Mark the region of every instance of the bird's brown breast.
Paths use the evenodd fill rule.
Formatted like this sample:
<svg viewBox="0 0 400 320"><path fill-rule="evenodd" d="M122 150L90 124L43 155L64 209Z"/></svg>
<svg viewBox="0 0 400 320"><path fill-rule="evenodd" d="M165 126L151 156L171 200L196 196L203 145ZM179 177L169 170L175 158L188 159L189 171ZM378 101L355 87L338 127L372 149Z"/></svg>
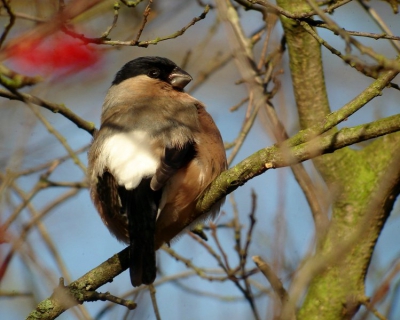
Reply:
<svg viewBox="0 0 400 320"><path fill-rule="evenodd" d="M186 166L177 171L175 175L171 177L164 189L164 193L160 204L161 212L156 224L155 245L157 250L164 243L169 243L172 239L186 228L203 220L219 211L219 205L214 206L213 211L202 215L196 211L196 201L209 184L227 167L225 151L222 139L218 130L213 120L201 104L197 104L200 127L200 131L195 135L196 147L196 157Z"/></svg>

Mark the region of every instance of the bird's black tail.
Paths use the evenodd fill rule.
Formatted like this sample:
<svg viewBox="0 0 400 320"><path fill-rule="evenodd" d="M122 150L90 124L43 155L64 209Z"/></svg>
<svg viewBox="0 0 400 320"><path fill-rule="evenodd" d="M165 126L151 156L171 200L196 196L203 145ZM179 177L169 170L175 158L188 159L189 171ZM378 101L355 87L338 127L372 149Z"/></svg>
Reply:
<svg viewBox="0 0 400 320"><path fill-rule="evenodd" d="M136 287L142 284L149 284L153 283L156 276L156 261L154 244L155 228L156 219L159 201L161 192L151 190L150 185L150 179L143 179L136 189L126 191L126 206L129 225L130 249L130 276L132 285Z"/></svg>

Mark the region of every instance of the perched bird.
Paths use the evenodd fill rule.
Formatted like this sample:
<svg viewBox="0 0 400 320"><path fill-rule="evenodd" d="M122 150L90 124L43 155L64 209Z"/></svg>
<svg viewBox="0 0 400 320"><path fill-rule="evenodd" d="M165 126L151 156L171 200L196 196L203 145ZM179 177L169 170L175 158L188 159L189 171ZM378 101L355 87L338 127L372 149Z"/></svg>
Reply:
<svg viewBox="0 0 400 320"><path fill-rule="evenodd" d="M117 74L107 94L102 108L101 127L95 135L88 154L89 162L88 172L92 199L103 221L110 231L119 240L130 244L130 274L132 285L151 284L156 276L156 264L155 251L165 243L169 244L172 239L184 230L193 227L208 217L216 215L222 202L217 203L209 213L201 215L195 209L196 201L208 185L227 167L225 151L219 130L202 103L183 91L184 87L192 80L191 76L168 59L159 57L140 57L125 64Z"/></svg>

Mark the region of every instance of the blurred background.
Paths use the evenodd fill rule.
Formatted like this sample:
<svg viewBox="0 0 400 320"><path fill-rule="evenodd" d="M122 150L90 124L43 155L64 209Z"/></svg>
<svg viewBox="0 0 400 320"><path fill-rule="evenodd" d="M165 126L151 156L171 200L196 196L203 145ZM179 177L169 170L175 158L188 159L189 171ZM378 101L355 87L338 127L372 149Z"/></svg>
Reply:
<svg viewBox="0 0 400 320"><path fill-rule="evenodd" d="M5 272L0 283L0 318L5 319L24 319L40 301L51 295L61 276L68 284L126 247L110 235L93 206L84 184L87 146L91 143L91 135L61 115L37 106L30 106L1 96L0 101L0 224L9 223L9 228L0 237L0 260ZM153 55L167 57L183 67L194 79L187 89L194 97L204 102L220 130L226 145L235 141L249 110L246 101L239 107L232 109L249 96L236 66L226 27L219 19L213 5L205 18L189 28L183 35L147 47L86 44L60 31L48 35L39 45L29 43L35 36L30 32L52 17L58 11L59 1L14 1L8 2L17 17L2 46L2 62L6 68L28 76L40 76L43 81L19 91L50 102L64 105L81 118L99 127L102 102L115 74L126 62L140 56ZM250 256L258 255L268 261L285 285L289 284L292 276L306 254L314 249L314 227L309 207L289 168L272 170L250 181L228 196L216 222L219 243L231 267L236 267L239 261L235 246L235 233L232 222L237 213L243 243L252 224L249 216L252 212L256 220L248 252L247 270L257 269ZM160 272L155 282L158 306L163 319L250 319L255 317L249 302L233 281L210 280L198 277L193 270L161 249L157 255ZM149 292L145 289L132 291L128 273L125 272L98 290L131 299L138 303L137 309L130 312L124 307L104 302L85 303L83 308L66 311L59 319L155 319ZM151 40L173 34L187 25L204 11L203 1L154 0L140 40ZM398 243L400 230L399 207L397 203L380 237L369 270L366 282L366 295L371 296L395 266L399 266L400 250ZM337 110L367 87L372 81L347 66L323 47L324 70L331 110ZM272 101L280 118L291 136L299 130L286 52L274 72L281 85ZM69 21L72 30L89 38L97 38L111 26L114 16L114 1L104 0L97 3ZM211 253L186 233L170 246L176 253L220 278L226 276ZM397 113L399 109L400 94L398 90L385 89L382 97L374 100L339 127L352 126ZM109 33L109 39L124 41L135 39L143 20L143 13L149 2L141 2L134 8L127 7L120 1L117 26ZM344 29L380 33L380 29L356 1L336 10L331 17ZM231 166L257 151L275 143L261 110ZM249 279L256 309L262 319L273 319L276 300L266 279L258 272ZM254 53L258 60L265 49L265 22L260 12L238 9L243 29L248 37L260 34L261 40L254 45ZM399 295L399 273L394 271L391 285L377 307L391 319L400 318ZM395 33L400 29L400 21L387 3L372 0L371 4ZM362 43L389 57L395 57L398 53L388 41L360 38ZM271 31L266 52L271 52L281 44L282 31L279 21ZM318 33L333 46L343 49L343 42L330 31L321 29ZM306 162L306 168L323 195L325 187L312 165ZM2 1L0 23L6 27L10 20L5 5L6 1ZM210 247L223 257L210 231L206 228ZM376 319L362 307L358 319ZM76 162L69 156L68 147L78 155ZM43 189L39 181L51 182ZM71 49L77 42L79 49ZM14 245L15 253L9 257ZM227 149L228 157L233 149Z"/></svg>

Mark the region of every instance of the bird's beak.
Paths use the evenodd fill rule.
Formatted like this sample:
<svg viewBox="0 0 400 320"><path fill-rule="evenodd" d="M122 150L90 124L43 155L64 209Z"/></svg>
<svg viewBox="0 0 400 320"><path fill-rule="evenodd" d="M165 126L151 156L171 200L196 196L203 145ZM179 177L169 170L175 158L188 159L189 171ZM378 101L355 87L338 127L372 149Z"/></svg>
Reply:
<svg viewBox="0 0 400 320"><path fill-rule="evenodd" d="M169 82L174 88L179 90L183 90L186 85L192 80L192 77L186 72L180 68L179 67L175 67L169 76Z"/></svg>

